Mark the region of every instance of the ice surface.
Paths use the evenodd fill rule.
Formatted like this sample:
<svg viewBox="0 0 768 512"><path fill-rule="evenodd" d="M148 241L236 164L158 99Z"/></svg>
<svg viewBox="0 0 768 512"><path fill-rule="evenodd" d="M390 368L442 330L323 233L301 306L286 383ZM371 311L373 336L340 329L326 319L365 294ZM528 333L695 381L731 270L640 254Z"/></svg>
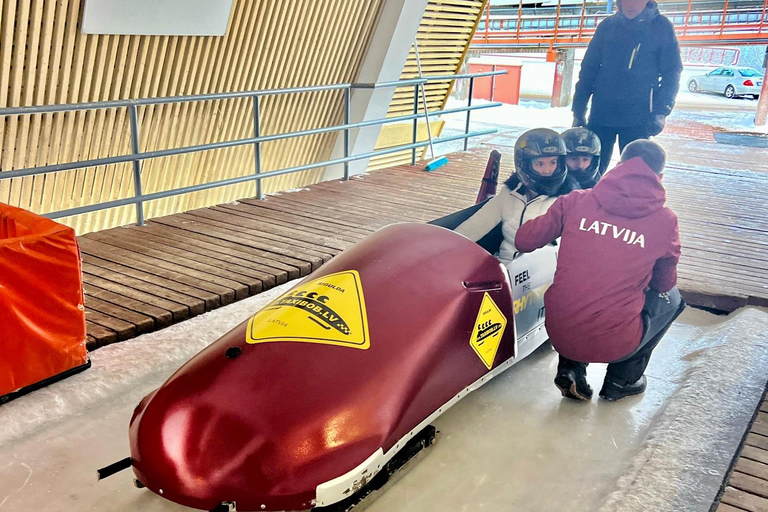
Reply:
<svg viewBox="0 0 768 512"><path fill-rule="evenodd" d="M664 497L679 504L688 491L704 499L716 492L724 465L730 460L729 447L735 447L766 370L765 336L761 330L768 315L758 311L743 311L726 318L687 309L654 354L648 373L650 385L645 395L613 404L594 400L587 404L562 400L552 383L557 355L546 345L484 387L463 399L436 422L442 438L421 462L370 506L371 512L398 511L552 510L593 511L608 498L608 506L664 488ZM261 306L294 284L290 283L260 295L127 342L102 348L93 353L94 368L0 408L0 511L188 511L132 484L129 470L97 483L94 470L128 455L127 427L131 412L141 398L160 384L186 359L239 323ZM605 365L590 365L590 379L592 386L599 388ZM675 478L668 486L653 477L655 464L667 465L659 478ZM644 510L669 510L657 495L652 497L660 506ZM745 396L732 399L743 386ZM697 510L686 505L674 510Z"/></svg>
<svg viewBox="0 0 768 512"><path fill-rule="evenodd" d="M765 332L768 314L755 309L744 309L733 314L731 320L705 333L699 342L709 349L692 352L685 358L693 364L687 369L683 386L670 399L643 446L600 511L605 512L681 511L708 511L745 432L746 427L762 398L766 385L768 362L768 338Z"/></svg>
<svg viewBox="0 0 768 512"><path fill-rule="evenodd" d="M0 447L7 446L20 435L28 436L43 426L47 427L78 415L88 414L100 410L110 401L138 388L146 388L148 392L158 386L183 363L273 299L299 282L294 281L271 289L263 293L193 318L159 331L143 335L134 339L104 347L91 353L92 368L84 372L30 394L0 407Z"/></svg>

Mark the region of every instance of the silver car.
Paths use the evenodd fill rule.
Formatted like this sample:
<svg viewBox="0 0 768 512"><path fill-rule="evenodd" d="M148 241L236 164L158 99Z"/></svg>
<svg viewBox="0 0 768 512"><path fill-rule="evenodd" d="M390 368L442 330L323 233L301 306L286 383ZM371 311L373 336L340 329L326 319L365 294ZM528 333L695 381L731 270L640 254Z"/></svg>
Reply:
<svg viewBox="0 0 768 512"><path fill-rule="evenodd" d="M693 93L698 92L715 92L724 94L725 97L730 98L737 96L745 96L750 95L754 98L758 98L760 94L764 77L763 73L752 68L744 67L720 67L704 75L698 75L691 78L688 82L688 90Z"/></svg>

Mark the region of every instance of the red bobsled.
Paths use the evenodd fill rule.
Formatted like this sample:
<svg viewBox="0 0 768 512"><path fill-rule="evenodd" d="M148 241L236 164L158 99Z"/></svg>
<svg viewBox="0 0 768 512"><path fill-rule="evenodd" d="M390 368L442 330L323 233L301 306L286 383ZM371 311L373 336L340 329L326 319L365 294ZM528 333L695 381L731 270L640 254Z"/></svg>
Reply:
<svg viewBox="0 0 768 512"><path fill-rule="evenodd" d="M301 510L339 503L365 485L416 434L459 399L514 363L519 341L519 356L528 354L546 338L540 300L552 277L553 265L546 265L544 273L525 268L511 278L524 290L514 301L508 272L484 248L441 226L399 223L383 229L338 256L189 361L137 407L130 424L131 464L138 480L150 490L174 502L200 509L212 509L224 503L236 505L238 510ZM515 334L515 317L532 312L528 327ZM523 267L535 260L520 260Z"/></svg>

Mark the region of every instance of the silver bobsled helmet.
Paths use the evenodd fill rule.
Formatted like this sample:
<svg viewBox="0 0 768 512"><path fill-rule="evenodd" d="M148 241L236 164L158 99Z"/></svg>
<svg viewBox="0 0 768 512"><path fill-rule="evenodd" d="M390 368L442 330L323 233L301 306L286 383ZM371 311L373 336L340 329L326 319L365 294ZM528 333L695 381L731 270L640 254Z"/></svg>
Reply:
<svg viewBox="0 0 768 512"><path fill-rule="evenodd" d="M601 150L601 144L599 139L595 133L588 129L583 127L575 127L562 132L561 137L565 143L567 156L582 156L591 157L591 164L585 169L567 167L568 174L577 179L582 187L586 186L589 187L593 186L599 180L599 169Z"/></svg>
<svg viewBox="0 0 768 512"><path fill-rule="evenodd" d="M514 152L514 157L516 174L523 185L539 194L548 195L554 195L564 182L567 174L565 165L566 147L564 142L558 133L553 130L544 128L537 128L525 132L516 141ZM548 176L542 175L535 171L532 165L533 160L544 157L558 157L557 167L554 173Z"/></svg>

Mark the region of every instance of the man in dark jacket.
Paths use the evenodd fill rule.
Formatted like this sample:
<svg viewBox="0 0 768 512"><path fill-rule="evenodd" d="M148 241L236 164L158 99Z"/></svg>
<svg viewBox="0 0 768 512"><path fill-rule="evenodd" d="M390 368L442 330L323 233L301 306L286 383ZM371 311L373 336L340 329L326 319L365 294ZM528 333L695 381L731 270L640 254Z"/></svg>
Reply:
<svg viewBox="0 0 768 512"><path fill-rule="evenodd" d="M604 20L599 24L583 59L573 101L574 126L587 126L600 137L602 148L600 174L604 173L608 166L617 136L621 152L630 141L657 135L663 130L666 118L672 111L678 90L682 65L678 43L672 23L659 12L656 2L644 0L618 0L618 12ZM586 118L587 104L591 95L592 102L588 124Z"/></svg>
<svg viewBox="0 0 768 512"><path fill-rule="evenodd" d="M545 215L526 222L516 233L515 245L520 252L529 252L561 238L557 267L553 283L545 294L546 326L551 342L561 356L555 384L566 397L588 401L593 391L586 380L586 365L591 362L609 363L600 397L611 401L642 393L646 386L645 371L652 351L685 305L675 287L680 248L676 215L665 205L665 189L660 183L666 156L661 146L651 141L638 140L628 145L622 155L622 163L611 171L590 190L580 190L557 199Z"/></svg>

